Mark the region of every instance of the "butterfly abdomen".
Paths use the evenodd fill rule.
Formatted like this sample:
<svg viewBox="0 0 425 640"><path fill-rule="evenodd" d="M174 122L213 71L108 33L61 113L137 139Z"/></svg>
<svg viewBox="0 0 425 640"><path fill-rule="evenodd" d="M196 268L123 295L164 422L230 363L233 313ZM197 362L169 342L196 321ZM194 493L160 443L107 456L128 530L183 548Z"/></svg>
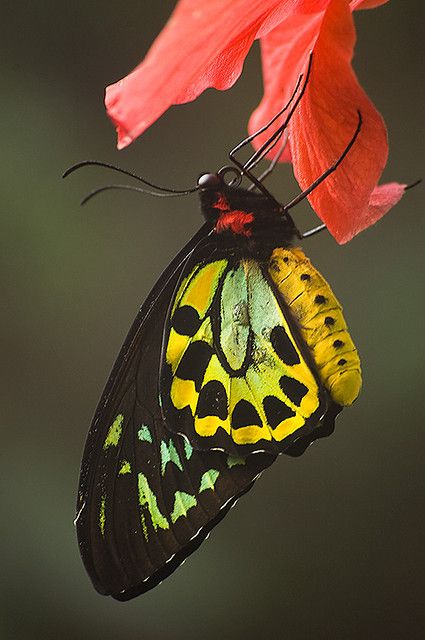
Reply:
<svg viewBox="0 0 425 640"><path fill-rule="evenodd" d="M342 308L327 282L314 267L300 248L278 248L273 251L270 261L269 273L297 322L302 336L311 351L318 375L322 383L328 390L333 400L341 406L351 405L357 397L361 388L361 373L360 362L357 350L348 331L342 312Z"/></svg>

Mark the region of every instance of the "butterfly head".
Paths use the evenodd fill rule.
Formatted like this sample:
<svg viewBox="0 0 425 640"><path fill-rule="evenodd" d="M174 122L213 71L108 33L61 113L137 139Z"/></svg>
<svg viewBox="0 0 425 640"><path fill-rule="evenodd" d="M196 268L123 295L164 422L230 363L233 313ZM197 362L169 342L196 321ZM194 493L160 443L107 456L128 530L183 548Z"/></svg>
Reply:
<svg viewBox="0 0 425 640"><path fill-rule="evenodd" d="M198 180L198 186L203 214L206 219L214 222L216 233L221 236L228 237L250 245L269 244L268 240L275 244L278 238L285 245L292 243L298 232L291 218L285 215L284 207L266 195L240 186L241 174L234 167L226 167L217 173L203 173ZM229 171L233 172L229 180Z"/></svg>

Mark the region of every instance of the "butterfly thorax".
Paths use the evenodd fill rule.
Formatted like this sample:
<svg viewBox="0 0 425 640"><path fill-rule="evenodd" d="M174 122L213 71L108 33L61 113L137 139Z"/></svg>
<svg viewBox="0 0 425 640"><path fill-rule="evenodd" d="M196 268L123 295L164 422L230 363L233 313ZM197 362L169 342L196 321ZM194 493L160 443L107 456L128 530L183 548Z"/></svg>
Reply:
<svg viewBox="0 0 425 640"><path fill-rule="evenodd" d="M292 245L297 235L297 231L292 221L286 216L283 208L263 194L259 194L242 188L236 188L222 183L216 188L206 188L200 190L201 205L203 214L206 219L213 222L218 246L224 250L232 249L242 257L254 257L258 259L268 259L274 247L279 246L287 247Z"/></svg>

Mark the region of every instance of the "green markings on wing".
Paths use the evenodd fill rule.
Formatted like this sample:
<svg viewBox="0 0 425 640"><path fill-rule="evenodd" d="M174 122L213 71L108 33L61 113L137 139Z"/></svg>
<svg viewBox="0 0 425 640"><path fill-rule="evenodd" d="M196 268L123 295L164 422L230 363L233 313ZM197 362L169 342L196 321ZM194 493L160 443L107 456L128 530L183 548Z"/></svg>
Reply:
<svg viewBox="0 0 425 640"><path fill-rule="evenodd" d="M192 495L182 491L176 491L175 496L173 512L171 514L171 520L174 525L178 518L182 516L186 516L189 510L197 505L196 497Z"/></svg>
<svg viewBox="0 0 425 640"><path fill-rule="evenodd" d="M189 441L185 437L184 440L184 449L186 458L188 461L191 457L193 452L193 448Z"/></svg>
<svg viewBox="0 0 425 640"><path fill-rule="evenodd" d="M106 519L106 496L102 495L100 503L99 514L99 526L102 537L104 535Z"/></svg>
<svg viewBox="0 0 425 640"><path fill-rule="evenodd" d="M240 465L245 465L246 463L246 459L241 457L229 455L227 457L227 465L230 470L233 466Z"/></svg>
<svg viewBox="0 0 425 640"><path fill-rule="evenodd" d="M103 449L105 450L112 446L117 446L119 442L122 433L122 429L124 420L124 416L122 414L118 414L110 427L109 426L108 432L103 445Z"/></svg>
<svg viewBox="0 0 425 640"><path fill-rule="evenodd" d="M174 483L170 498L174 497L173 508L169 510L161 504L160 508L158 497L152 489L149 482L149 477L140 472L134 478L137 482L140 524L144 538L148 543L150 535L157 534L159 530L170 530L180 518L187 518L190 510L198 506L198 495L209 490L214 492L221 472L213 467L200 474L198 493L193 494L177 490L179 474L176 475L177 487ZM162 439L159 446L159 469L163 478L166 474L169 463L175 466L180 472L185 473L185 468L194 453L193 446L188 439L183 438L182 447L178 452L176 442L170 437L167 441ZM109 428L103 444L103 450L106 451L112 447L118 447L122 441L124 422L124 415L120 413L115 418ZM102 538L107 534L106 526L110 527L113 523L107 523L107 494L101 494L98 513L98 526ZM132 463L127 459L120 457L116 472L118 476L130 476L135 470ZM137 431L138 441L153 444L154 436L148 425L142 423ZM234 465L242 465L246 463L245 458L228 455L226 459L227 468L231 469ZM118 456L121 451L117 450Z"/></svg>
<svg viewBox="0 0 425 640"><path fill-rule="evenodd" d="M131 472L131 466L130 462L126 460L122 460L121 462L121 466L119 470L118 475L123 475L130 474Z"/></svg>
<svg viewBox="0 0 425 640"><path fill-rule="evenodd" d="M148 426L143 424L138 431L138 438L140 441L144 441L150 443L152 443L152 435L150 431Z"/></svg>
<svg viewBox="0 0 425 640"><path fill-rule="evenodd" d="M148 480L144 474L140 473L138 475L138 483L139 503L142 510L141 521L145 538L148 539L145 517L143 512L143 508L147 510L150 516L153 528L156 532L158 528L165 529L169 529L169 524L167 519L161 512L157 503L157 498L149 486Z"/></svg>
<svg viewBox="0 0 425 640"><path fill-rule="evenodd" d="M140 510L140 520L143 534L147 542L149 538L149 521L156 534L158 529L167 530L182 517L187 517L190 510L198 505L197 496L177 489L174 493L174 501L171 513L167 510L165 516L161 511L158 502L158 497L151 488L148 477L142 473L138 473L138 495ZM184 437L183 442L183 450L179 453L175 443L171 437L168 441L161 440L159 448L160 468L161 475L165 476L168 464L172 463L183 473L186 462L193 456L193 448L190 442ZM211 468L204 472L199 479L199 493L210 490L214 491L220 475L219 469ZM122 426L123 417L118 416L109 431L107 439L108 443L118 442L120 435L119 431ZM152 443L154 439L148 425L142 424L137 432L138 440L145 442ZM228 455L226 461L227 466L230 470L233 466L246 464L246 458ZM122 459L118 475L125 475L133 472L129 460ZM105 526L105 504L103 499L100 508L99 522L102 534Z"/></svg>
<svg viewBox="0 0 425 640"><path fill-rule="evenodd" d="M219 471L215 469L210 469L203 474L201 478L199 492L201 492L210 489L214 490L214 487L219 475Z"/></svg>
<svg viewBox="0 0 425 640"><path fill-rule="evenodd" d="M155 532L159 529L169 529L170 525L166 517L161 513L156 496L149 486L148 480L144 474L138 473L138 480L139 503L141 508L141 522L144 535L146 540L148 540L148 532L146 524L146 515L149 515ZM189 510L197 505L197 501L195 496L182 491L176 491L174 495L174 506L170 517L173 524L182 516L186 516ZM211 488L211 482L213 485L216 479L212 473L214 470L210 470L209 485L204 488Z"/></svg>
<svg viewBox="0 0 425 640"><path fill-rule="evenodd" d="M181 462L179 456L172 439L170 439L168 446L165 441L161 441L160 451L161 461L161 470L162 476L164 476L167 464L170 462L174 463L181 471L183 471L183 467Z"/></svg>
<svg viewBox="0 0 425 640"><path fill-rule="evenodd" d="M141 515L141 522L142 526L143 534L146 540L147 542L148 540L148 530L147 528L145 515L142 512Z"/></svg>

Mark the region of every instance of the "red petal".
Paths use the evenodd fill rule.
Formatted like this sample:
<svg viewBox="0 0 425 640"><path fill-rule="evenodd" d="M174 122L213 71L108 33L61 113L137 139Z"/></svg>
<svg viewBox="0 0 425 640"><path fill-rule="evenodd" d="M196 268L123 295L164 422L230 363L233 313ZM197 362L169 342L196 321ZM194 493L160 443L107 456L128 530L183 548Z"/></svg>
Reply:
<svg viewBox="0 0 425 640"><path fill-rule="evenodd" d="M377 222L382 217L395 205L400 201L405 192L407 185L393 182L375 187L371 194L368 205L361 219L353 221L353 227L348 235L339 240L340 243L348 242L352 237Z"/></svg>
<svg viewBox="0 0 425 640"><path fill-rule="evenodd" d="M105 101L108 113L116 126L119 138L118 148L125 147L161 116L169 106L193 100L208 87L226 89L233 85L241 73L244 59L254 39L272 29L288 15L296 11L305 11L307 7L325 6L329 0L245 0L210 0L204 3L197 0L180 0L168 23L149 51L144 61L129 75L117 83L107 88Z"/></svg>
<svg viewBox="0 0 425 640"><path fill-rule="evenodd" d="M300 11L296 14L289 17L261 39L262 62L264 83L264 96L259 106L252 114L248 127L250 135L257 131L277 113L289 99L300 74L305 67L306 61L309 54L313 49L320 30L324 12L319 9L326 9L329 1L325 3L318 4L309 3L310 14L314 14L316 9L316 15L309 15L307 19ZM350 5L351 10L369 8L388 2L388 0L351 0ZM268 138L278 126L278 122L254 141L254 147L258 149ZM291 161L290 144L289 143L280 161Z"/></svg>
<svg viewBox="0 0 425 640"><path fill-rule="evenodd" d="M370 197L368 210L364 218L365 224L360 228L356 229L355 233L359 232L365 228L370 226L375 223L395 205L399 202L405 192L407 185L393 182L375 187Z"/></svg>
<svg viewBox="0 0 425 640"><path fill-rule="evenodd" d="M350 6L352 10L361 9L371 9L379 6L384 4L388 2L388 0L353 0L350 2Z"/></svg>
<svg viewBox="0 0 425 640"><path fill-rule="evenodd" d="M266 36L261 39L261 46L264 88L264 95L260 104L251 116L248 127L250 135L256 132L276 114L287 102L290 98L299 76L305 65L309 53L313 48L319 33L324 14L322 12L308 17L299 15L291 16L283 22ZM254 147L258 149L270 136L282 121L281 119L254 140ZM281 161L290 161L290 141ZM273 152L269 155L273 157Z"/></svg>
<svg viewBox="0 0 425 640"><path fill-rule="evenodd" d="M325 14L315 48L311 77L305 94L291 122L292 150L295 175L301 187L305 189L340 157L356 129L358 120L357 109L362 113L363 123L361 131L352 148L338 169L313 191L309 199L315 211L325 223L338 242L345 243L357 233L371 224L389 208L384 207L370 208L369 201L387 160L388 149L385 125L380 115L359 84L351 66L351 61L355 38L355 32L351 14L346 0L332 0Z"/></svg>

